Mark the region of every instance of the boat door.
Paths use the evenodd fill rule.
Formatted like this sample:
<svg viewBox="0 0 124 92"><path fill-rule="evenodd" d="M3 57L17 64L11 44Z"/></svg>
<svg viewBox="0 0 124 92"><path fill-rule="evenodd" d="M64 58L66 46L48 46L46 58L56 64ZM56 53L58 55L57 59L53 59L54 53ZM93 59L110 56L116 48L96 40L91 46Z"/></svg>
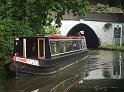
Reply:
<svg viewBox="0 0 124 92"><path fill-rule="evenodd" d="M38 58L37 50L38 51L37 39L33 38L25 38L27 39L23 39L23 56L27 58L34 58L34 59Z"/></svg>
<svg viewBox="0 0 124 92"><path fill-rule="evenodd" d="M38 38L38 59L45 59L45 38Z"/></svg>

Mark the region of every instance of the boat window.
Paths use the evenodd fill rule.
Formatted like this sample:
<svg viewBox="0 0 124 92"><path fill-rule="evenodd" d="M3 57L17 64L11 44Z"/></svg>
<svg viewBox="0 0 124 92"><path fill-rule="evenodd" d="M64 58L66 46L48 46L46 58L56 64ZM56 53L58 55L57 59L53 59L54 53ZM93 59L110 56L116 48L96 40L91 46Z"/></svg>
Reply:
<svg viewBox="0 0 124 92"><path fill-rule="evenodd" d="M50 45L51 43L51 51L52 55L55 54L64 53L66 50L67 46L65 45L68 43L62 40L58 40L56 41L51 41Z"/></svg>
<svg viewBox="0 0 124 92"><path fill-rule="evenodd" d="M17 38L19 39L15 39L14 51L13 54L16 53L19 55L17 56L23 56L23 42L22 38Z"/></svg>
<svg viewBox="0 0 124 92"><path fill-rule="evenodd" d="M61 49L61 42L60 41L56 41L56 52L57 54L60 53Z"/></svg>
<svg viewBox="0 0 124 92"><path fill-rule="evenodd" d="M45 57L45 39L41 38L39 38L38 41L38 58L40 59L44 59Z"/></svg>
<svg viewBox="0 0 124 92"><path fill-rule="evenodd" d="M51 47L51 53L52 55L57 53L56 47L56 43L57 42L53 41L51 43L50 41Z"/></svg>
<svg viewBox="0 0 124 92"><path fill-rule="evenodd" d="M82 45L84 44L82 40L83 39L57 39L53 40L53 38L50 42L51 49L51 53L52 55L62 53L71 51L76 50L82 49L84 47Z"/></svg>
<svg viewBox="0 0 124 92"><path fill-rule="evenodd" d="M77 50L81 48L80 47L78 40L74 40L76 41L73 41L73 45L71 46L73 46L73 50Z"/></svg>
<svg viewBox="0 0 124 92"><path fill-rule="evenodd" d="M84 38L81 42L82 46L82 50L85 46L86 48L86 42Z"/></svg>
<svg viewBox="0 0 124 92"><path fill-rule="evenodd" d="M79 46L81 50L82 48L82 40L79 40Z"/></svg>
<svg viewBox="0 0 124 92"><path fill-rule="evenodd" d="M72 45L72 41L66 41L66 52L71 51L73 50Z"/></svg>
<svg viewBox="0 0 124 92"><path fill-rule="evenodd" d="M38 48L37 44L37 40L32 38L28 38L30 39L26 39L26 57L29 58L37 58L38 57L37 53L38 51L38 50L37 46Z"/></svg>
<svg viewBox="0 0 124 92"><path fill-rule="evenodd" d="M60 53L64 53L65 51L65 42L63 41L61 41L60 46Z"/></svg>

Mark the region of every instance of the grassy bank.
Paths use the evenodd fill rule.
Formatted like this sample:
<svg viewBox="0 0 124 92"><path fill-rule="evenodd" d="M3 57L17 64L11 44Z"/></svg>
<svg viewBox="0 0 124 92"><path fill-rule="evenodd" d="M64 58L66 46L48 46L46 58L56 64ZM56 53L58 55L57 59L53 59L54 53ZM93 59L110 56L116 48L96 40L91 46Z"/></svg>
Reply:
<svg viewBox="0 0 124 92"><path fill-rule="evenodd" d="M124 52L124 46L117 46L109 45L107 46L100 46L99 49L108 50L116 51L120 51Z"/></svg>

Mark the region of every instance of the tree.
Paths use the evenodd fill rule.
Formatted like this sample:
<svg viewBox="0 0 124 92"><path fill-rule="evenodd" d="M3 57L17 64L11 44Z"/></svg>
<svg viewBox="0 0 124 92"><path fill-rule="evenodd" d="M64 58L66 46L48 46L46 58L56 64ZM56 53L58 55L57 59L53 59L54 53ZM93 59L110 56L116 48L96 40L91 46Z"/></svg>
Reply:
<svg viewBox="0 0 124 92"><path fill-rule="evenodd" d="M0 58L4 58L5 60L5 56L10 56L10 52L12 51L13 43L13 37L16 35L29 36L33 36L37 34L46 34L45 30L44 29L45 27L43 26L48 26L52 24L50 23L54 20L57 27L61 26L61 22L62 16L63 14L64 16L65 12L71 12L75 15L77 15L81 16L85 14L88 8L88 0L0 0L0 38ZM50 31L49 31L50 33L52 32Z"/></svg>
<svg viewBox="0 0 124 92"><path fill-rule="evenodd" d="M57 25L57 26L61 26L60 24L62 17L63 13L64 15L66 11L71 12L75 15L79 15L81 16L85 14L87 10L88 0L10 0L6 0L6 4L8 4L5 6L8 6L8 11L10 11L11 19L14 21L20 21L24 20L23 21L28 23L28 24L33 30L38 31L42 29L44 25L50 25L53 20L53 13L55 14L54 18L55 22ZM9 3L9 7L8 5Z"/></svg>

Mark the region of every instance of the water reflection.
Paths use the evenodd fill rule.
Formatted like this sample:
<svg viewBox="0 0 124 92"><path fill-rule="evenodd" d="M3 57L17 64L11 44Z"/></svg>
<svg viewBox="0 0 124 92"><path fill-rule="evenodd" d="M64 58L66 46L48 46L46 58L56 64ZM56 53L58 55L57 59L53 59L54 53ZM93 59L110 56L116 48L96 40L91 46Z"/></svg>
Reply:
<svg viewBox="0 0 124 92"><path fill-rule="evenodd" d="M98 51L96 52L100 54L94 55L94 56L92 60L96 59L95 60L93 63L89 62L90 67L89 65L87 69L88 70L90 71L87 72L87 76L83 79L124 79L124 53L120 52L108 51ZM104 52L104 56L103 54Z"/></svg>
<svg viewBox="0 0 124 92"><path fill-rule="evenodd" d="M11 79L0 81L0 92L124 92L124 53L120 52L99 50L94 51L96 50L89 52L89 57L91 58L87 58L84 60L82 60L74 65L56 74L49 76L39 76L28 77L16 79Z"/></svg>
<svg viewBox="0 0 124 92"><path fill-rule="evenodd" d="M25 77L16 79L12 79L4 80L2 84L2 88L1 88L0 92L67 92L68 89L70 89L70 87L76 83L78 83L80 77L80 73L84 71L84 66L86 62L87 64L88 58L87 58L83 60L80 59L80 62L77 63L64 70L57 73L53 75L45 76Z"/></svg>
<svg viewBox="0 0 124 92"><path fill-rule="evenodd" d="M123 72L124 68L124 53L118 52L119 53L115 52L113 54L113 78L116 79L120 79L118 78L123 79L124 77L124 70Z"/></svg>
<svg viewBox="0 0 124 92"><path fill-rule="evenodd" d="M85 71L86 75L85 73L86 76L81 78L81 79L78 84L78 85L75 86L71 88L69 92L102 92L100 91L105 92L124 92L124 54L123 52L107 51L102 50L98 51L94 51L96 52L90 56L92 58L91 61L89 61L87 66L84 67L86 67Z"/></svg>

